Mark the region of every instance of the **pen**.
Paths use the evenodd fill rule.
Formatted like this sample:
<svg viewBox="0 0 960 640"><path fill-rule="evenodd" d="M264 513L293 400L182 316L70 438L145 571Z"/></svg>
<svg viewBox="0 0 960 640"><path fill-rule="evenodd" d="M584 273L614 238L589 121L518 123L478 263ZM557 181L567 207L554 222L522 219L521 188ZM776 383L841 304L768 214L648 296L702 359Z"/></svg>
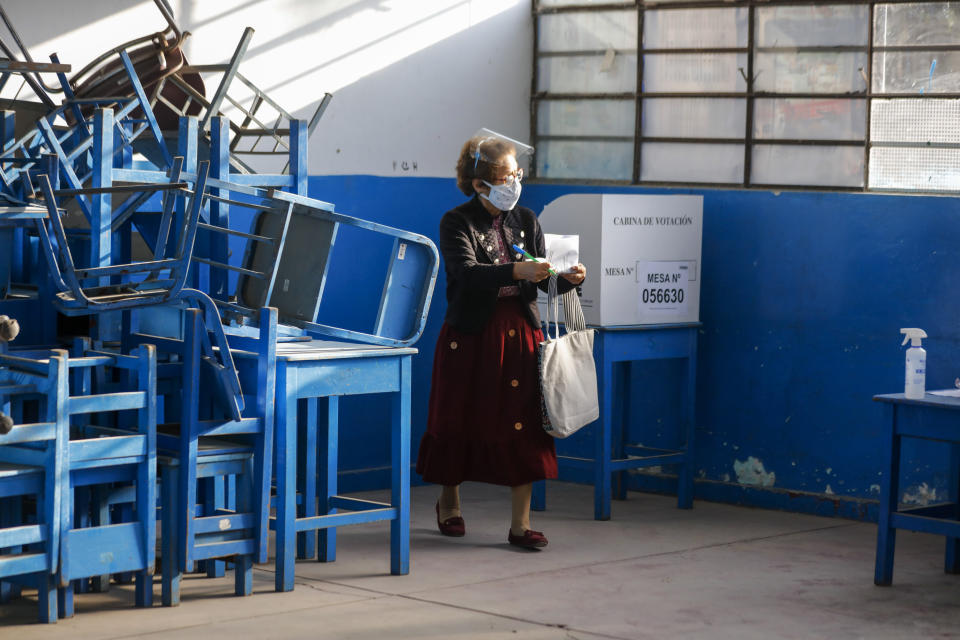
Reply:
<svg viewBox="0 0 960 640"><path fill-rule="evenodd" d="M535 262L545 262L543 259L537 258L530 254L526 251L519 247L515 243L512 246L514 250L523 254L526 258ZM548 270L551 275L558 275L552 268Z"/></svg>

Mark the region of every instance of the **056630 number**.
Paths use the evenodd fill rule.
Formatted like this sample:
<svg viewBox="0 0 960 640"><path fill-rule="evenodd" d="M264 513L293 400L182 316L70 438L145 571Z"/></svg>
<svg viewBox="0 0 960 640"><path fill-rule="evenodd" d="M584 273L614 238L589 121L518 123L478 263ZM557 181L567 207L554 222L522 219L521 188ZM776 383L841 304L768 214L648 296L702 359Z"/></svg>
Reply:
<svg viewBox="0 0 960 640"><path fill-rule="evenodd" d="M645 304L683 303L685 294L684 289L680 288L650 289L642 289L642 302Z"/></svg>

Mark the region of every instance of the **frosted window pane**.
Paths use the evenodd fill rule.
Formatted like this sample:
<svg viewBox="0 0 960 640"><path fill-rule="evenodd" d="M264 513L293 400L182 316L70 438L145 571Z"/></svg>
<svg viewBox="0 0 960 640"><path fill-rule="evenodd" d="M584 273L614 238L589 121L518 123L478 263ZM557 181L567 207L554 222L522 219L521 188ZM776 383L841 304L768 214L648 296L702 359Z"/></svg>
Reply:
<svg viewBox="0 0 960 640"><path fill-rule="evenodd" d="M859 187L863 185L863 173L864 151L862 147L812 147L785 145L758 145L753 148L751 184L759 184L852 187Z"/></svg>
<svg viewBox="0 0 960 640"><path fill-rule="evenodd" d="M644 89L649 92L745 92L746 84L738 68L747 69L746 54L651 54L645 56L644 73Z"/></svg>
<svg viewBox="0 0 960 640"><path fill-rule="evenodd" d="M911 93L951 93L960 91L960 51L940 52L880 52L874 54L873 75L873 90L878 93L894 93L898 92Z"/></svg>
<svg viewBox="0 0 960 640"><path fill-rule="evenodd" d="M870 154L870 188L929 191L960 191L960 149L903 148L873 147Z"/></svg>
<svg viewBox="0 0 960 640"><path fill-rule="evenodd" d="M659 99L644 99L643 104L643 136L652 137L740 138L744 138L746 117L746 101L741 99L675 98L661 98Z"/></svg>
<svg viewBox="0 0 960 640"><path fill-rule="evenodd" d="M869 10L868 6L844 5L832 6L802 6L758 7L756 11L756 46L765 47L817 46L830 45L866 45L868 38Z"/></svg>
<svg viewBox="0 0 960 640"><path fill-rule="evenodd" d="M761 53L756 55L755 70L755 90L784 93L814 93L860 92L865 91L866 83L859 69L866 69L866 53L808 53Z"/></svg>
<svg viewBox="0 0 960 640"><path fill-rule="evenodd" d="M806 139L829 140L863 140L865 136L865 118L866 108L864 100L834 99L759 99L755 100L754 115L754 137L758 139Z"/></svg>
<svg viewBox="0 0 960 640"><path fill-rule="evenodd" d="M871 104L871 141L876 142L887 141L925 143L929 142L942 143L960 143L960 129L957 125L960 120L960 99L938 99L918 98L888 100L874 99Z"/></svg>
<svg viewBox="0 0 960 640"><path fill-rule="evenodd" d="M635 131L635 100L546 100L539 102L537 126L539 135L576 135L633 136Z"/></svg>
<svg viewBox="0 0 960 640"><path fill-rule="evenodd" d="M536 152L538 177L557 178L595 179L628 181L632 179L634 142L541 141Z"/></svg>
<svg viewBox="0 0 960 640"><path fill-rule="evenodd" d="M724 9L709 9L646 11L644 18L644 49L689 48L747 47L748 15L746 8Z"/></svg>
<svg viewBox="0 0 960 640"><path fill-rule="evenodd" d="M641 181L688 182L743 183L744 151L742 145L697 144L677 143L644 143L641 149Z"/></svg>
<svg viewBox="0 0 960 640"><path fill-rule="evenodd" d="M560 51L603 50L610 49L636 51L637 39L638 18L636 9L624 11L601 11L549 14L540 16L539 50L543 52Z"/></svg>
<svg viewBox="0 0 960 640"><path fill-rule="evenodd" d="M636 54L618 54L608 68L604 56L595 55L587 56L565 56L540 58L538 62L538 91L545 91L553 93L623 93L634 92L636 88Z"/></svg>
<svg viewBox="0 0 960 640"><path fill-rule="evenodd" d="M910 45L941 45L960 44L960 5L956 2L945 2L941 3L925 3L877 5L874 12L875 20L874 38L876 46Z"/></svg>

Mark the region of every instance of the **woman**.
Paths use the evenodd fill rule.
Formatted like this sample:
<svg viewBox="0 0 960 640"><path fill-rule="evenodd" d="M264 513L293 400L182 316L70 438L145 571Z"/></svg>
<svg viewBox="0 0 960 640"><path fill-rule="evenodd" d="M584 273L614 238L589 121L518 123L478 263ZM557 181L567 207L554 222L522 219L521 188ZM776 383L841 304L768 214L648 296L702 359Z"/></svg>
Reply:
<svg viewBox="0 0 960 640"><path fill-rule="evenodd" d="M537 305L537 285L546 290L549 263L526 261L513 245L539 258L545 255L544 237L533 211L516 205L521 189L522 170L517 167L517 143L487 131L465 142L457 163L457 185L471 200L447 212L440 222L439 243L446 270L448 307L435 352L427 431L421 442L416 469L426 481L444 485L436 507L438 528L443 535L464 536L465 526L460 507L459 483L472 480L512 487L512 516L508 543L533 550L548 545L545 535L530 528L530 501L533 481L558 476L553 438L543 430L537 355L543 337ZM560 294L584 281L585 268L579 264L557 282Z"/></svg>

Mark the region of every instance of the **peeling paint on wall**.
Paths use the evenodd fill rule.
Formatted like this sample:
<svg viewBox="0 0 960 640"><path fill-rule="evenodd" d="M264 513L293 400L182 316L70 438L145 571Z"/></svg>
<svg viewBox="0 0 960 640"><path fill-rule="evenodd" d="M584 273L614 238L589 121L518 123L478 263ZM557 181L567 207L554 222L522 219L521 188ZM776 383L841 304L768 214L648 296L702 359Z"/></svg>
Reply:
<svg viewBox="0 0 960 640"><path fill-rule="evenodd" d="M937 501L937 492L935 488L931 488L926 482L919 484L907 489L903 494L901 500L902 504L911 504L925 506Z"/></svg>
<svg viewBox="0 0 960 640"><path fill-rule="evenodd" d="M738 460L734 459L734 470L736 474L738 482L742 484L757 485L767 487L774 485L776 479L774 471L766 472L762 461L750 455L746 461L742 462Z"/></svg>

